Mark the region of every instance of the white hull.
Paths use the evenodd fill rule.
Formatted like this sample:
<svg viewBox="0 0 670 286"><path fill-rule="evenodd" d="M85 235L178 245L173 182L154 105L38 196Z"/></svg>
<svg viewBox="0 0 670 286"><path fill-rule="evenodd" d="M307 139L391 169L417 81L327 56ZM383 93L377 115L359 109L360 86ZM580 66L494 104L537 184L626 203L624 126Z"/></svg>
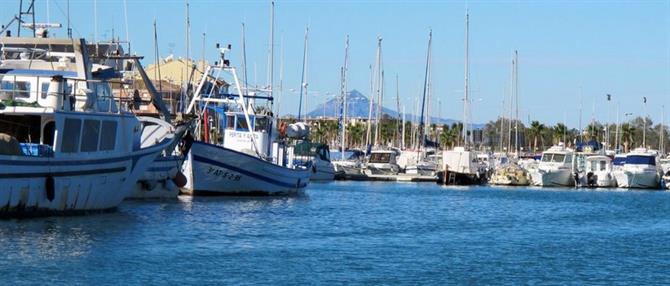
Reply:
<svg viewBox="0 0 670 286"><path fill-rule="evenodd" d="M579 180L581 186L585 187L589 187L606 188L616 187L616 181L614 176L612 173L605 171L601 171L599 172L594 172L591 179L591 182L589 182L588 174L583 174L585 173L580 174Z"/></svg>
<svg viewBox="0 0 670 286"><path fill-rule="evenodd" d="M399 167L397 164L379 163L371 163L366 165L365 174L370 175L397 175L399 172Z"/></svg>
<svg viewBox="0 0 670 286"><path fill-rule="evenodd" d="M322 182L334 180L335 174L335 170L334 165L330 162L322 160L317 158L312 161L313 165L312 166L312 174L310 177L310 181L322 181Z"/></svg>
<svg viewBox="0 0 670 286"><path fill-rule="evenodd" d="M638 172L634 172L621 170L614 173L616 181L618 187L623 188L632 188L651 189L655 189L659 188L660 184L660 178L658 173L654 171Z"/></svg>
<svg viewBox="0 0 670 286"><path fill-rule="evenodd" d="M225 148L196 141L192 146L187 159L182 169L187 178L188 182L183 191L195 195L202 194L221 195L230 194L234 195L263 194L287 194L301 192L308 184L312 173L311 168L305 169L293 169L277 165L259 158Z"/></svg>
<svg viewBox="0 0 670 286"><path fill-rule="evenodd" d="M561 169L557 170L534 170L530 172L531 180L532 184L536 186L551 187L567 187L574 186L575 182L572 173L569 169Z"/></svg>
<svg viewBox="0 0 670 286"><path fill-rule="evenodd" d="M362 174L362 169L361 164L360 162L348 161L335 161L334 164L333 162L335 171L339 173L343 173L347 175L358 175Z"/></svg>
<svg viewBox="0 0 670 286"><path fill-rule="evenodd" d="M152 147L134 152L129 156L83 160L14 156L0 156L0 167L3 171L0 175L0 215L7 216L27 216L74 213L115 209L129 193L139 178L147 169L158 155L172 140L166 140ZM47 181L53 180L52 188Z"/></svg>

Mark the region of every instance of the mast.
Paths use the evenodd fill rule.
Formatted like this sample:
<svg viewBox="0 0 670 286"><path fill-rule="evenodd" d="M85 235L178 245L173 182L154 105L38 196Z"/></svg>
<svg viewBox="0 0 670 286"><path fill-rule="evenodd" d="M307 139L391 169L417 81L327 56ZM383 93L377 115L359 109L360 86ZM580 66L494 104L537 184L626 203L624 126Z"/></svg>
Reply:
<svg viewBox="0 0 670 286"><path fill-rule="evenodd" d="M375 81L376 85L375 88L377 96L377 104L375 114L375 132L374 145L377 146L379 145L380 119L382 109L383 101L383 76L382 51L382 38L378 36L378 47L377 52Z"/></svg>
<svg viewBox="0 0 670 286"><path fill-rule="evenodd" d="M365 142L366 148L370 145L371 137L371 126L373 107L375 101L374 90L374 71L372 66L370 66L370 85L369 106L368 115L367 126L366 137Z"/></svg>
<svg viewBox="0 0 670 286"><path fill-rule="evenodd" d="M274 87L273 89L274 80L273 75L274 69L273 71L274 57L274 15L275 3L273 0L271 3L270 23L270 27L269 60L268 76L269 78L268 82L269 94L269 98L273 99L273 93ZM271 100L270 103L271 107L270 110L274 112L273 108L274 100Z"/></svg>
<svg viewBox="0 0 670 286"><path fill-rule="evenodd" d="M463 129L464 147L468 148L469 142L469 137L468 133L469 127L469 120L468 116L469 108L469 50L469 13L466 9L465 30L465 49L464 86L464 98Z"/></svg>
<svg viewBox="0 0 670 286"><path fill-rule="evenodd" d="M405 131L406 119L405 106L403 106L402 109L402 127L401 143L400 147L402 151L403 150L405 149Z"/></svg>
<svg viewBox="0 0 670 286"><path fill-rule="evenodd" d="M518 126L519 120L519 107L518 84L518 68L519 64L518 59L518 52L516 49L514 53L515 61L514 69L515 75L514 77L515 81L515 86L514 90L515 100L514 98L515 104L515 152L518 156L519 148L519 130Z"/></svg>
<svg viewBox="0 0 670 286"><path fill-rule="evenodd" d="M341 100L342 102L340 107L341 111L341 159L345 160L346 140L347 110L348 109L347 98L347 92L346 77L348 66L348 57L349 41L349 37L347 34L345 44L344 64L341 70Z"/></svg>
<svg viewBox="0 0 670 286"><path fill-rule="evenodd" d="M302 118L302 108L303 92L305 97L307 97L307 93L306 70L307 52L308 44L308 40L309 26L307 26L305 31L304 42L303 60L302 65L302 72L300 90L300 99L298 116L298 120L299 122Z"/></svg>
<svg viewBox="0 0 670 286"><path fill-rule="evenodd" d="M665 114L664 105L662 105L662 118L660 126L661 131L660 134L660 147L659 149L663 157L665 155L664 133L665 129Z"/></svg>
<svg viewBox="0 0 670 286"><path fill-rule="evenodd" d="M418 128L419 134L418 138L419 142L418 146L417 153L419 153L425 142L425 130L424 113L426 102L426 97L428 90L428 82L429 78L430 64L432 49L432 28L429 32L429 36L427 53L425 70L424 81L422 102L421 107L421 111L420 122ZM417 155L417 161L419 158Z"/></svg>
<svg viewBox="0 0 670 286"><path fill-rule="evenodd" d="M186 24L185 28L186 44L185 42L186 48L186 69L184 74L188 77L190 66L190 5L188 1L186 1ZM186 90L188 95L188 87L189 83L185 81L186 87L184 90Z"/></svg>
<svg viewBox="0 0 670 286"><path fill-rule="evenodd" d="M513 114L514 96L515 90L514 92L515 70L515 60L513 55L512 60L510 74L509 100L508 118L508 122L507 144L508 142L507 148L507 152L511 154L512 148L512 122Z"/></svg>
<svg viewBox="0 0 670 286"><path fill-rule="evenodd" d="M243 23L242 21L242 28L241 26L242 31L241 36L242 34L242 59L243 79L243 87L244 92L248 92L248 77L247 79L248 72L247 61L246 52L245 25L244 21Z"/></svg>
<svg viewBox="0 0 670 286"><path fill-rule="evenodd" d="M283 96L283 82L284 62L284 58L283 41L283 37L281 37L280 40L280 56L279 87L279 95L277 101L277 109L275 114L277 118L279 118L280 110L280 105L281 101L280 101Z"/></svg>
<svg viewBox="0 0 670 286"><path fill-rule="evenodd" d="M396 75L396 97L397 117L397 121L396 125L395 132L396 141L399 141L397 146L401 148L402 150L402 140L401 142L400 140L400 136L398 136L398 133L400 129L398 125L399 124L401 123L401 112L400 108L399 91L399 77L397 73Z"/></svg>
<svg viewBox="0 0 670 286"><path fill-rule="evenodd" d="M619 102L617 102L616 105L616 122L615 141L615 152L618 153L619 148L620 144L619 135L620 122L619 117Z"/></svg>
<svg viewBox="0 0 670 286"><path fill-rule="evenodd" d="M643 148L646 148L646 129L647 119L646 108L647 98L645 97L643 97L643 105L644 109L643 114Z"/></svg>

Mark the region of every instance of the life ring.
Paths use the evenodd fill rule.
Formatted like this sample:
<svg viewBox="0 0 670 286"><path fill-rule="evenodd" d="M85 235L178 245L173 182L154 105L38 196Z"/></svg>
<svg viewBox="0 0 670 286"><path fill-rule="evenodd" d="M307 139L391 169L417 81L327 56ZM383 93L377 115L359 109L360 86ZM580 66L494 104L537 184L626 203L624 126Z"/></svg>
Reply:
<svg viewBox="0 0 670 286"><path fill-rule="evenodd" d="M281 136L285 136L286 134L286 130L287 126L286 122L281 122L279 128L279 133Z"/></svg>

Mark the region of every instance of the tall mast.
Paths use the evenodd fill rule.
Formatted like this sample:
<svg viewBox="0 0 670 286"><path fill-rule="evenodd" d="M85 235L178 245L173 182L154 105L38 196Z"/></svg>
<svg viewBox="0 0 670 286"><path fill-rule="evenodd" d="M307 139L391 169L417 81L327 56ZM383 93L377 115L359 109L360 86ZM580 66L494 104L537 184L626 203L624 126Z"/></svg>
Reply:
<svg viewBox="0 0 670 286"><path fill-rule="evenodd" d="M665 157L665 148L664 139L665 133L664 135L665 127L665 112L664 105L662 105L662 118L660 126L661 130L660 135L660 147L659 149L663 157L664 155Z"/></svg>
<svg viewBox="0 0 670 286"><path fill-rule="evenodd" d="M269 81L268 79L269 97L272 99L273 97L273 89L274 91L273 84L274 84L273 79L274 49L274 12L275 2L273 1L271 2L270 25L270 32L269 55L269 64L268 73ZM273 110L273 104L274 100L270 101L271 107L272 112Z"/></svg>
<svg viewBox="0 0 670 286"><path fill-rule="evenodd" d="M513 112L514 100L514 96L515 90L514 92L515 64L515 60L513 55L512 60L510 74L509 100L508 119L508 123L507 121L508 126L507 141L508 145L507 146L507 152L510 153L512 152L512 124Z"/></svg>
<svg viewBox="0 0 670 286"><path fill-rule="evenodd" d="M518 84L518 68L519 64L518 59L518 52L516 49L514 53L515 61L515 77L514 75L515 83L515 89L514 87L515 95L515 128L515 151L518 155L519 149L519 130L518 126L519 120L519 107Z"/></svg>
<svg viewBox="0 0 670 286"><path fill-rule="evenodd" d="M245 25L245 24L246 23L242 22L241 30L242 44L242 59L243 79L243 90L245 90L241 92L247 92L248 88L248 80L247 76L248 74L248 70L246 52Z"/></svg>
<svg viewBox="0 0 670 286"><path fill-rule="evenodd" d="M432 49L432 28L429 32L429 38L427 52L425 71L422 101L421 108L421 113L420 120L418 128L419 133L418 140L418 147L417 152L420 152L421 148L425 142L425 124L424 117L425 113L426 97L428 90L428 82L429 78L430 64ZM417 155L417 160L419 159Z"/></svg>
<svg viewBox="0 0 670 286"><path fill-rule="evenodd" d="M643 114L643 148L646 148L646 127L647 121L646 106L647 98L645 97L643 97L643 105L644 109Z"/></svg>
<svg viewBox="0 0 670 286"><path fill-rule="evenodd" d="M617 152L618 153L620 141L619 138L619 130L620 126L619 113L619 102L617 102L616 105L616 122L615 141L615 152Z"/></svg>
<svg viewBox="0 0 670 286"><path fill-rule="evenodd" d="M377 96L377 104L375 114L375 135L374 144L375 146L379 145L380 122L380 118L382 109L383 101L383 75L382 52L382 38L378 36L378 44L376 64L376 68L375 81L376 85L375 88Z"/></svg>
<svg viewBox="0 0 670 286"><path fill-rule="evenodd" d="M372 116L373 108L375 100L374 91L374 70L371 64L370 69L370 85L369 106L368 113L367 128L365 142L366 148L370 145L371 139L371 130Z"/></svg>
<svg viewBox="0 0 670 286"><path fill-rule="evenodd" d="M468 133L469 125L469 96L469 14L466 9L465 30L465 50L464 85L464 98L463 129L464 147L468 147L469 143L469 137Z"/></svg>
<svg viewBox="0 0 670 286"><path fill-rule="evenodd" d="M308 40L309 26L307 26L305 31L304 42L303 60L302 65L302 72L300 90L300 99L298 116L298 120L299 122L302 118L302 108L303 92L306 98L307 96L307 92L306 71L305 73L306 67L307 56Z"/></svg>
<svg viewBox="0 0 670 286"><path fill-rule="evenodd" d="M190 66L190 5L187 0L186 3L186 24L185 28L186 38L186 71L184 74L188 77ZM186 85L186 89L184 90L188 91L188 87L189 83L185 83Z"/></svg>
<svg viewBox="0 0 670 286"><path fill-rule="evenodd" d="M279 118L280 110L280 105L281 101L280 101L283 96L283 82L284 62L284 58L283 41L283 37L281 37L280 40L280 58L279 85L279 95L277 101L277 109L275 113L276 117Z"/></svg>
<svg viewBox="0 0 670 286"><path fill-rule="evenodd" d="M347 98L347 91L346 78L348 66L348 57L349 41L349 37L347 34L346 38L345 43L344 64L341 71L341 101L342 99L341 108L341 117L342 115L341 124L341 159L345 160L346 140L347 110L348 109Z"/></svg>
<svg viewBox="0 0 670 286"><path fill-rule="evenodd" d="M401 126L397 126L401 123L401 112L400 108L399 91L399 77L397 73L396 75L396 97L397 117L397 121L396 125L395 132L396 141L399 141L397 146L401 148L402 150L402 142L401 140L399 135L398 137L399 128Z"/></svg>

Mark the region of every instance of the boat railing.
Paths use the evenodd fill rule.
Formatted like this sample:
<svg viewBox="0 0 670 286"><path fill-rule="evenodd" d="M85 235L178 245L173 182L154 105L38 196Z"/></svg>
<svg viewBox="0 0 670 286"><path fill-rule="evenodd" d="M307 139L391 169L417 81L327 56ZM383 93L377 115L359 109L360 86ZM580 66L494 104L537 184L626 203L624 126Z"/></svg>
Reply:
<svg viewBox="0 0 670 286"><path fill-rule="evenodd" d="M50 86L53 82L54 76L29 76L30 80L24 79L28 76L18 75L5 75L0 78L0 100L4 105L15 106L50 107L58 110L79 111L95 110L96 112L111 113L120 113L129 109L121 103L133 102L132 96L120 94L115 95L111 87L110 82L106 80L94 79L63 78L63 87L57 90L59 91L51 90ZM82 97L90 97L90 103L88 98L84 101L93 106L84 105L84 110L77 110L77 101L83 101ZM44 106L49 96L54 96L59 99L54 103L58 106ZM65 106L69 102L70 106ZM34 83L36 87L32 86Z"/></svg>

